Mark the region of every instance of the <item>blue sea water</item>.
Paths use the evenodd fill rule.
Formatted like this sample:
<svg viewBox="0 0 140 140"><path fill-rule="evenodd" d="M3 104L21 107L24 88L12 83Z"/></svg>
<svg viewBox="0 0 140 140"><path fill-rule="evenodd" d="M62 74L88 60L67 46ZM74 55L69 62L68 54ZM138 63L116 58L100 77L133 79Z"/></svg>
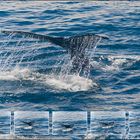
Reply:
<svg viewBox="0 0 140 140"><path fill-rule="evenodd" d="M77 2L65 2L25 1L4 2L3 0L0 4L0 30L16 30L32 32L51 36L62 37L72 36L78 34L91 33L107 35L110 40L103 40L99 43L91 60L93 66L87 79L81 76L71 75L67 75L63 79L63 74L62 70L68 68L67 62L69 56L63 48L47 42L42 43L35 40L24 37L18 38L12 35L8 36L0 33L0 110L16 111L20 110L25 111L50 111L48 110L60 111L76 110L83 111L137 111L140 107L140 28L140 3L135 1L131 2L125 1L122 2L116 1ZM67 64L62 64L63 61Z"/></svg>

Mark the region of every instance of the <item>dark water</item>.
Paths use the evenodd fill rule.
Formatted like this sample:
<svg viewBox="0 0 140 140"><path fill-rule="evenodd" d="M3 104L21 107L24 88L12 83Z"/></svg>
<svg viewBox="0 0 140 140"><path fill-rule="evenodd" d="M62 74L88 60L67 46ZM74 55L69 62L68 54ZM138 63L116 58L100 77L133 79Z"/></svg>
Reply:
<svg viewBox="0 0 140 140"><path fill-rule="evenodd" d="M32 39L9 36L0 33L0 109L7 110L42 111L55 110L81 110L85 111L89 110L96 111L135 111L139 110L140 104L140 31L140 3L138 2L67 2L39 2L27 1L25 2L0 2L0 28L3 29L27 31L54 36L71 36L76 34L89 33L104 34L109 36L110 40L102 40L99 44L92 58L91 62L93 66L90 72L89 79L73 75L68 75L63 80L63 74L59 70L68 68L68 66L59 62L67 62L68 58L67 52L62 48L53 44L36 42L36 40Z"/></svg>

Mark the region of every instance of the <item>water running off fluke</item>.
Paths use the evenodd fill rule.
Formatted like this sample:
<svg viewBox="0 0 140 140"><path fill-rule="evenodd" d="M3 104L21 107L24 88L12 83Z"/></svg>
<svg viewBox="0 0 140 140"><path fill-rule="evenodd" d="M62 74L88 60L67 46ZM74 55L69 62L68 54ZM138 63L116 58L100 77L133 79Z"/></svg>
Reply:
<svg viewBox="0 0 140 140"><path fill-rule="evenodd" d="M27 68L30 64L30 61L27 56L31 56L37 52L40 40L42 42L49 42L62 47L63 48L68 52L68 58L67 55L66 55L62 57L61 58L55 65L56 67L60 65L61 65L61 68L59 72L59 76L57 76L57 80L59 81L59 80L67 83L69 79L70 75L80 76L84 77L88 79L90 72L91 64L91 60L93 56L94 58L95 51L99 42L100 42L102 38L105 39L109 39L107 38L109 37L92 34L87 34L69 37L53 37L32 33L28 32L16 31L1 31L2 33L7 34L9 35L7 39L7 41L0 45L2 46L0 50L0 64L1 66L0 71L6 71L14 67L20 66L25 60L26 58L26 62L29 60L28 66L26 66ZM54 75L55 70L53 68L50 75ZM31 42L35 39L37 39L36 43ZM30 59L34 59L34 57L30 57ZM9 46L9 41L11 45L12 44L14 44Z"/></svg>
<svg viewBox="0 0 140 140"><path fill-rule="evenodd" d="M35 42L31 44L31 40L21 37L23 38L15 38L14 34L9 34L9 36L5 37L4 36L2 41L0 41L0 71L8 71L15 68L15 67L23 65L22 64L22 62L27 61L31 61L32 58L28 56L30 56L37 51L38 48L36 48L37 42ZM32 46L29 46L29 42L30 44ZM26 67L28 67L27 64Z"/></svg>

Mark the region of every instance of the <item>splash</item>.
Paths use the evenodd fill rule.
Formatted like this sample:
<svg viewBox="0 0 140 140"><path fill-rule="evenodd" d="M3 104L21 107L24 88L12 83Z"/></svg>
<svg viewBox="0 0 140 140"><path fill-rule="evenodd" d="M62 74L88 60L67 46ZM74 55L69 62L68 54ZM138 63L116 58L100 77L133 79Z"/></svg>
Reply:
<svg viewBox="0 0 140 140"><path fill-rule="evenodd" d="M54 91L65 91L63 90L70 91L74 91L72 92L81 91L85 91L89 90L93 88L93 86L97 87L98 85L93 80L82 77L75 75L68 75L67 78L61 78L57 75L55 74L51 75L41 74L37 72L31 71L30 69L26 68L21 68L17 67L10 71L0 72L0 80L9 80L13 81L17 80L24 81L26 80L38 83L40 83L45 84L43 85L51 88L56 90Z"/></svg>
<svg viewBox="0 0 140 140"><path fill-rule="evenodd" d="M56 69L52 69L50 73L48 74L42 74L38 72L37 73L35 69L30 68L31 60L35 58L31 56L34 54L38 51L39 47L37 46L41 45L39 43L27 38L23 36L22 38L17 38L13 35L15 34L10 34L6 39L3 44L0 44L1 45L0 54L0 80L20 80L20 81L24 80L28 80L41 83L53 89L62 91L62 90L73 91L86 91L94 87L98 87L98 86L95 81L89 79L90 69L90 64L89 62L88 68L84 71L82 76L80 76L80 74L82 70L82 66L80 66L78 73L74 74L71 73L72 67L73 69L73 64L75 60L70 58L69 54L67 55L61 56L61 58L59 62L55 63L56 68L60 66L60 72ZM79 47L80 48L84 47L86 45L87 50L86 50L87 57L90 63L92 56L93 58L98 43L100 42L101 38L102 37L98 37L94 43L92 39L90 41L85 38L82 43ZM23 67L23 63L25 60L29 62L26 66L27 67ZM89 52L87 51L91 49ZM34 41L34 43L31 42ZM88 43L86 42L89 41Z"/></svg>
<svg viewBox="0 0 140 140"><path fill-rule="evenodd" d="M37 43L35 42L34 41L34 45L29 46L29 43L30 45L32 40L26 39L28 38L23 37L19 39L15 38L14 34L10 34L9 36L4 38L4 43L0 43L1 48L0 49L0 71L3 72L1 71L6 71L12 69L13 67L20 66L22 62L23 62L25 58L27 62L28 60L29 62L29 58L28 56L36 52L38 48L36 47Z"/></svg>

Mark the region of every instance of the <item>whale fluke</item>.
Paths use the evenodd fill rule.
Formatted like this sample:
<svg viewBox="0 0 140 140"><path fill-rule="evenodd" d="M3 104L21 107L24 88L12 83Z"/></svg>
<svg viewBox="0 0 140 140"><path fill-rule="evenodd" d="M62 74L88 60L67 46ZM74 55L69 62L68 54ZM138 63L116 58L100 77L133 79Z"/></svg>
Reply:
<svg viewBox="0 0 140 140"><path fill-rule="evenodd" d="M30 32L20 31L15 31L5 30L1 30L1 33L8 34L13 34L27 37L32 38L39 39L37 40L44 41L50 41L50 42L55 44L54 38L55 39L57 39L56 40L61 38L56 38L48 36L34 33Z"/></svg>
<svg viewBox="0 0 140 140"><path fill-rule="evenodd" d="M33 126L34 122L35 121L21 121L25 124L31 126Z"/></svg>
<svg viewBox="0 0 140 140"><path fill-rule="evenodd" d="M39 39L37 40L45 42L47 41L59 46L60 46L67 50L68 52L71 56L71 58L75 58L73 60L73 68L76 69L76 72L80 70L79 69L86 67L88 64L89 66L89 60L86 55L86 49L90 49L96 47L97 43L100 42L101 39L110 39L106 36L95 34L90 33L79 35L74 36L70 37L53 37L45 35L38 34L29 32L21 31L17 31L1 30L2 33L8 34L12 34L19 35L32 38Z"/></svg>
<svg viewBox="0 0 140 140"><path fill-rule="evenodd" d="M15 31L5 30L1 30L1 33L10 34L20 35L23 36L31 38L34 38L39 40L45 42L47 41L60 46L64 48L70 52L72 56L76 55L76 51L78 51L78 53L85 50L85 48L92 47L92 45L96 43L97 42L99 38L108 39L108 37L107 36L99 35L88 33L89 34L78 35L70 37L53 37L45 35L28 32L22 31Z"/></svg>

